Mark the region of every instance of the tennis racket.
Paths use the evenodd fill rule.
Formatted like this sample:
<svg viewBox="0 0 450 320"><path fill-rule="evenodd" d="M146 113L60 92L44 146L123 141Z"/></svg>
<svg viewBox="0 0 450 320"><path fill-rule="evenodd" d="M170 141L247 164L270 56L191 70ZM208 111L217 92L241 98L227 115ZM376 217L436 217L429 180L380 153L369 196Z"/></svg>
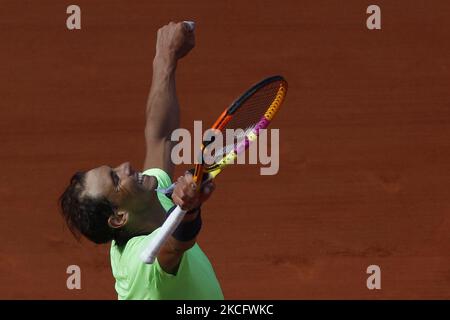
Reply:
<svg viewBox="0 0 450 320"><path fill-rule="evenodd" d="M198 163L195 167L193 180L197 183L208 181L215 178L226 166L234 163L238 156L248 148L250 144L256 141L261 130L267 128L279 109L286 96L288 85L285 79L280 76L272 76L261 81L254 85L235 101L226 109L222 113L211 128L211 132L217 133L221 132L225 137L227 129L239 130L240 134L237 134L231 143L227 144L212 154L209 160L205 163L204 159L205 151L214 139L203 142ZM152 239L140 256L143 261L148 264L153 263L160 249L182 221L186 211L177 206L172 212ZM173 192L175 184L164 190L157 190L168 194ZM205 174L207 174L206 179L203 179Z"/></svg>

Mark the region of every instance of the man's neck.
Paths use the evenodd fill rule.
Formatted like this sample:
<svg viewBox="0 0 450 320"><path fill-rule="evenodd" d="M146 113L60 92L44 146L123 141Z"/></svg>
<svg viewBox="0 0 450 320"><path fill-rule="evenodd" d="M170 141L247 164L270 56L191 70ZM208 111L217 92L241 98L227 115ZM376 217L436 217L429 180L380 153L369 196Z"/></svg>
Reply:
<svg viewBox="0 0 450 320"><path fill-rule="evenodd" d="M151 197L149 200L150 206L143 208L142 212L137 212L136 216L139 220L135 225L137 230L133 230L133 234L137 233L142 235L143 234L149 234L158 228L162 225L166 218L166 211L162 206L158 198L157 194L155 190L158 186L157 178L150 176L146 180L146 187L151 193Z"/></svg>

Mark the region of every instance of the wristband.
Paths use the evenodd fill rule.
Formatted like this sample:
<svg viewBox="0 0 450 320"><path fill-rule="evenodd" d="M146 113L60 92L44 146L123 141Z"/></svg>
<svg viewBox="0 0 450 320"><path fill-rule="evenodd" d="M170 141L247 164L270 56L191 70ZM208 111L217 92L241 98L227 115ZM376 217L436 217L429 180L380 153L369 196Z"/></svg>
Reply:
<svg viewBox="0 0 450 320"><path fill-rule="evenodd" d="M198 215L194 220L187 222L182 222L175 230L172 235L176 240L184 242L190 241L196 238L196 237L200 231L202 226L201 211L200 207L193 210L187 212L186 214L193 213L198 211ZM168 215L177 207L175 206L169 210Z"/></svg>

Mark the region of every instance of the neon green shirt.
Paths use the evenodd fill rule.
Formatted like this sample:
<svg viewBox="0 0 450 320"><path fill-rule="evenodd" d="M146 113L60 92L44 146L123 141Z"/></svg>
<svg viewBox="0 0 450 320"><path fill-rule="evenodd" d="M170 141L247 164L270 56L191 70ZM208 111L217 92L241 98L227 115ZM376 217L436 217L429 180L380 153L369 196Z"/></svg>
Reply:
<svg viewBox="0 0 450 320"><path fill-rule="evenodd" d="M224 298L219 284L209 260L197 244L184 253L176 275L166 273L160 266L157 260L152 264L144 264L138 257L145 247L158 231L158 229L148 235L132 237L121 251L113 240L111 247L110 254L113 275L116 281L115 287L119 300L130 299L168 299L172 300L205 299L219 300ZM171 180L167 173L160 169L149 169L143 173L157 178L159 188L165 188L171 185ZM172 201L162 193L157 193L158 198L161 204L166 211L173 206Z"/></svg>

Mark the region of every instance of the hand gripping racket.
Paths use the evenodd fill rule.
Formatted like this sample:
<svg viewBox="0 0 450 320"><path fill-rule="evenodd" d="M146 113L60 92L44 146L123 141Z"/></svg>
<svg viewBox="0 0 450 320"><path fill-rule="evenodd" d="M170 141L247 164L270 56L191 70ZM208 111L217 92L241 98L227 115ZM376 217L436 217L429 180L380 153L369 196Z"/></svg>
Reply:
<svg viewBox="0 0 450 320"><path fill-rule="evenodd" d="M213 179L227 166L234 163L239 154L245 151L258 137L261 129L266 129L279 109L286 95L288 86L286 80L280 76L272 76L261 81L253 86L227 108L222 113L211 128L211 132L216 133L221 132L225 137L227 129L240 130L231 143L227 144L212 154L209 161L204 161L204 155L207 148L214 139L204 142L201 150L199 162L195 167L194 174L194 182L205 181L202 176L206 173L208 175L206 180ZM162 246L172 234L183 219L186 211L177 206L172 212L152 239L146 248L141 254L141 259L146 263L153 263ZM172 193L175 184L162 191L168 193Z"/></svg>

